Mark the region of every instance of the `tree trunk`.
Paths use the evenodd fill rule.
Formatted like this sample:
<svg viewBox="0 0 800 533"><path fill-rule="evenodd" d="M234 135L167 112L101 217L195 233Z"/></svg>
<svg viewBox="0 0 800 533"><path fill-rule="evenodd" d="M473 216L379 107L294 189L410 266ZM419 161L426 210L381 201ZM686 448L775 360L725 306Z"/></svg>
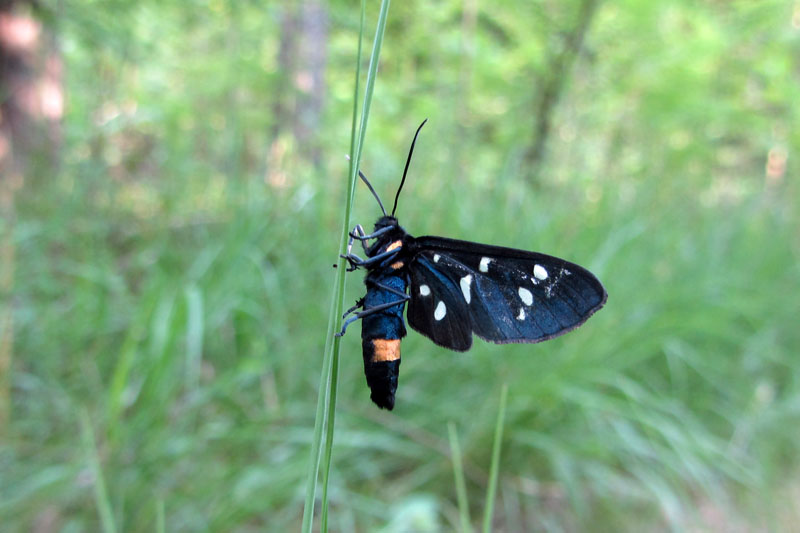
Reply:
<svg viewBox="0 0 800 533"><path fill-rule="evenodd" d="M327 60L328 15L324 2L317 0L307 0L299 4L284 6L281 18L278 62L282 76L272 96L272 111L273 117L272 140L268 157L268 181L273 185L282 186L286 179L285 170L287 157L286 134L292 134L297 154L311 162L318 169L322 162L322 147L319 140L325 100L325 88L324 77Z"/></svg>
<svg viewBox="0 0 800 533"><path fill-rule="evenodd" d="M0 413L0 435L4 431L10 412L10 372L12 359L14 331L13 314L13 287L15 271L15 253L13 237L16 219L14 198L33 162L53 163L60 143L60 123L63 107L60 57L47 48L54 43L44 38L42 25L34 17L34 2L30 0L0 0L0 220L0 299Z"/></svg>
<svg viewBox="0 0 800 533"><path fill-rule="evenodd" d="M327 59L327 43L328 29L327 12L322 2L311 0L303 3L300 12L298 62L293 73L297 97L294 127L294 134L301 151L313 164L315 168L320 168L322 159L320 136L324 106L325 87L324 78Z"/></svg>
<svg viewBox="0 0 800 533"><path fill-rule="evenodd" d="M534 115L533 139L525 153L524 158L525 166L532 181L538 176L545 158L545 152L552 125L552 118L565 86L573 64L582 51L584 40L592 21L598 5L598 0L582 0L574 27L564 36L564 43L560 51L554 54L550 61L547 70L548 77L541 84L541 88Z"/></svg>

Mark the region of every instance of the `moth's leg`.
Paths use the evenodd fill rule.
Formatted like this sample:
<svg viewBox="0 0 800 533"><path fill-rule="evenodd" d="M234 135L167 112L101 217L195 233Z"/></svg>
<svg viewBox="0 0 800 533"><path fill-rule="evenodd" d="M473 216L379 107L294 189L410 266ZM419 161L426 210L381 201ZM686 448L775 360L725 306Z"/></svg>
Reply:
<svg viewBox="0 0 800 533"><path fill-rule="evenodd" d="M403 300L400 301L407 301L411 298L406 293L386 285L376 282L372 282L374 286L392 293L398 296ZM348 309L342 316L343 320L345 318L356 310L364 307L365 298L363 297L357 300L355 305Z"/></svg>
<svg viewBox="0 0 800 533"><path fill-rule="evenodd" d="M353 244L355 239L359 239L366 254L367 248L364 240L359 237L364 235L363 227L358 223L350 233L349 231L349 239L347 247L347 256L351 255L352 249Z"/></svg>
<svg viewBox="0 0 800 533"><path fill-rule="evenodd" d="M397 255L400 250L399 248L393 250L387 251L367 259L362 259L358 256L349 252L349 249L347 255L342 255L341 257L347 260L351 265L348 271L353 271L360 267L367 267L380 262Z"/></svg>
<svg viewBox="0 0 800 533"><path fill-rule="evenodd" d="M362 297L357 300L355 305L350 308L342 315L342 319L343 319L356 310L363 307L365 299Z"/></svg>
<svg viewBox="0 0 800 533"><path fill-rule="evenodd" d="M365 309L347 319L344 323L341 331L335 334L338 338L344 335L348 326L353 322L362 318L383 310L405 303L410 297L405 294L403 299L393 302L389 302Z"/></svg>
<svg viewBox="0 0 800 533"><path fill-rule="evenodd" d="M367 244L367 240L365 232L363 228L360 224L357 224L354 229L354 231L350 233L350 243L354 238L360 240L363 250L366 255L368 250Z"/></svg>
<svg viewBox="0 0 800 533"><path fill-rule="evenodd" d="M366 254L368 249L366 241L376 238L394 228L392 226L388 226L376 231L371 234L366 234L362 226L358 223L349 234L350 238L348 246L348 253L349 255L354 240L359 240L361 243Z"/></svg>
<svg viewBox="0 0 800 533"><path fill-rule="evenodd" d="M369 282L380 288L401 297L405 301L410 299L410 296L404 292L389 286L376 282Z"/></svg>
<svg viewBox="0 0 800 533"><path fill-rule="evenodd" d="M376 231L371 234L366 234L363 229L362 225L357 225L354 229L350 234L351 238L356 239L363 241L372 239L377 237L393 229L393 226L387 226Z"/></svg>
<svg viewBox="0 0 800 533"><path fill-rule="evenodd" d="M349 233L350 236L346 250L346 256L350 256L352 252L352 248L355 237L354 236L354 231L358 230L360 227L360 225L357 225L354 230ZM339 256L346 259L347 257L343 256Z"/></svg>
<svg viewBox="0 0 800 533"><path fill-rule="evenodd" d="M366 243L367 236L365 234L363 228L360 224L357 224L353 230L349 234L350 237L348 243L346 256L340 256L350 261L350 266L347 271L349 272L355 270L359 266L354 264L354 260L360 262L364 262L359 257L352 253L352 247L355 239L359 239L364 250L365 254L369 252Z"/></svg>

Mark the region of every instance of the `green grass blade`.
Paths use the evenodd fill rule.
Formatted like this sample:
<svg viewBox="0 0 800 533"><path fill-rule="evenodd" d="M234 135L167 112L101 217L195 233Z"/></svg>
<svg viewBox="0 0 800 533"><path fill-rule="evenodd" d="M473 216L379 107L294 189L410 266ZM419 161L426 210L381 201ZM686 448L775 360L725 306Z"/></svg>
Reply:
<svg viewBox="0 0 800 533"><path fill-rule="evenodd" d="M384 0L382 3L367 75L366 88L357 139L354 133L355 119L351 126L350 185L345 221L343 228L340 254L344 254L349 240L350 216L354 196L357 172L360 165L361 153L366 135L369 112L379 60L390 0ZM328 506L327 496L335 420L335 411L338 377L340 338L335 338L333 349L331 368L331 378L328 393L328 405L327 409L325 451L323 466L323 491L321 521L321 531L327 531ZM338 310L334 318L338 321L344 307L344 278L346 263L341 259L338 273L342 278L337 299ZM361 23L357 71L356 76L360 74L361 41L365 19L366 3L362 0ZM354 103L354 118L358 94L358 83L356 84ZM351 153L357 145L357 153Z"/></svg>
<svg viewBox="0 0 800 533"><path fill-rule="evenodd" d="M112 509L104 480L95 442L95 437L92 428L88 411L84 409L80 415L82 434L84 447L86 452L90 470L94 479L94 485L95 501L101 521L104 533L112 533L116 532Z"/></svg>
<svg viewBox="0 0 800 533"><path fill-rule="evenodd" d="M187 392L193 394L197 391L200 384L200 380L202 365L203 337L203 298L201 290L193 284L185 289L185 294L187 311L186 326L186 367L185 384Z"/></svg>
<svg viewBox="0 0 800 533"><path fill-rule="evenodd" d="M323 463L323 479L321 509L321 520L320 531L328 531L328 493L330 469L332 458L332 447L335 422L335 410L338 388L339 350L339 339L336 337L333 350L331 366L330 384L328 394L327 418L325 444ZM352 206L357 172L353 162L354 153L356 142L356 125L358 121L358 105L360 82L363 34L365 24L366 0L362 0L361 5L360 27L357 54L351 127L349 167L349 184L353 188L349 190L348 201L350 206ZM333 318L341 316L344 291L344 283L342 283L341 290L336 299L338 306L337 314ZM343 237L350 228L349 212L344 223ZM339 270L342 274L346 271L343 259L339 265ZM345 253L345 249L341 249L340 254Z"/></svg>
<svg viewBox="0 0 800 533"><path fill-rule="evenodd" d="M507 401L508 385L504 384L501 391L500 403L495 431L492 454L492 458L490 470L489 484L487 489L486 502L484 511L483 532L487 533L491 531L491 527L496 494L503 429Z"/></svg>
<svg viewBox="0 0 800 533"><path fill-rule="evenodd" d="M453 463L454 477L456 491L461 525L461 532L468 533L472 531L470 523L469 509L461 453L455 426L453 422L449 422L448 426L452 463Z"/></svg>
<svg viewBox="0 0 800 533"><path fill-rule="evenodd" d="M374 84L377 74L379 59L388 12L390 0L382 0L379 16L377 28L374 41L366 83L366 87L359 131L358 141L354 158L354 166L351 177L354 184L357 171L359 167L363 145L366 134L367 124L372 96L374 88ZM352 200L353 196L351 193L349 210L352 205Z"/></svg>
<svg viewBox="0 0 800 533"><path fill-rule="evenodd" d="M165 525L165 504L163 498L158 498L156 502L156 533L165 533L166 530Z"/></svg>
<svg viewBox="0 0 800 533"><path fill-rule="evenodd" d="M320 529L325 532L327 525L327 487L331 458L334 422L333 414L335 407L340 338L334 336L344 307L344 296L346 263L340 258L334 282L334 297L331 305L328 324L313 438L312 443L311 460L308 472L302 530L309 533L312 531L314 502L316 493L316 485L322 454L322 444L323 426L326 427L326 439L322 511L324 526ZM351 134L351 151L348 186L343 225L339 251L340 255L346 252L357 172L359 166L361 150L363 146L381 46L385 29L389 0L382 1L367 78L365 93L357 139L352 129ZM363 22L359 39L363 36ZM362 3L362 12L366 9ZM354 109L357 96L354 100Z"/></svg>
<svg viewBox="0 0 800 533"><path fill-rule="evenodd" d="M124 395L137 354L138 344L144 335L144 317L140 315L135 318L125 338L119 351L119 355L106 396L106 434L109 441L116 442L121 431L121 418L124 407Z"/></svg>

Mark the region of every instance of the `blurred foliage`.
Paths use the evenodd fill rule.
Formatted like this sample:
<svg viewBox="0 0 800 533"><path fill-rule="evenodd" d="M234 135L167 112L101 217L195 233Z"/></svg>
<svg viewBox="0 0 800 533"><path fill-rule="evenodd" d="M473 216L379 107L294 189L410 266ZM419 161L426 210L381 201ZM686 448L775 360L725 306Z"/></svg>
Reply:
<svg viewBox="0 0 800 533"><path fill-rule="evenodd" d="M427 116L397 213L411 234L435 234L543 251L589 266L608 287L608 306L577 332L537 346L494 346L479 341L469 354L450 353L412 332L406 340L397 407L391 414L373 408L364 381L357 328L344 339L331 488L331 527L338 531L437 531L458 528L459 519L447 431L448 421L457 427L473 520L482 515L499 389L510 385L494 526L498 531L659 530L790 530L797 522L800 368L797 294L800 290L800 164L800 3L789 1L608 0L597 4L577 55L558 70L586 0L499 3L396 1L390 11L362 168L388 203L398 182L412 133ZM65 61L67 104L59 167L28 175L16 198L12 415L0 448L0 522L7 531L83 531L100 529L101 513L109 510L119 531L153 531L162 515L167 531L296 529L299 523L346 171L359 6L338 0L326 3L324 106L304 143L296 126L309 100L307 64L282 65L280 53L302 4L214 0L186 2L42 1L40 8ZM543 159L532 168L527 154L536 140L540 103L548 83L557 88ZM379 212L365 187L357 191L355 218L369 225ZM358 273L349 278L348 299L363 293ZM378 3L370 2L368 16L374 22Z"/></svg>

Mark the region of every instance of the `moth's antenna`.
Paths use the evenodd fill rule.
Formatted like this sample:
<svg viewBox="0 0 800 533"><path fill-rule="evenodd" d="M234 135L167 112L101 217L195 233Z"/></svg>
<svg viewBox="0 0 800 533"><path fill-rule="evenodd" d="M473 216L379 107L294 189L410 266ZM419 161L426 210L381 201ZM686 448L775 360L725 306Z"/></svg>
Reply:
<svg viewBox="0 0 800 533"><path fill-rule="evenodd" d="M420 131L427 121L426 118L418 128L412 141L407 160L405 166L402 178L401 183L397 191L392 212L392 216L394 216L396 210L398 199L404 183L409 166L410 162L413 152L414 146Z"/></svg>
<svg viewBox="0 0 800 533"><path fill-rule="evenodd" d="M359 168L358 172L359 176L362 180L367 186L377 201L381 209L384 216L388 215L387 214L383 205L378 195L374 189L361 170ZM349 155L345 155L346 158L349 162L350 158Z"/></svg>
<svg viewBox="0 0 800 533"><path fill-rule="evenodd" d="M359 169L358 173L360 177L364 182L367 186L377 201L385 217L387 214L383 205L379 197L374 189L363 173Z"/></svg>

